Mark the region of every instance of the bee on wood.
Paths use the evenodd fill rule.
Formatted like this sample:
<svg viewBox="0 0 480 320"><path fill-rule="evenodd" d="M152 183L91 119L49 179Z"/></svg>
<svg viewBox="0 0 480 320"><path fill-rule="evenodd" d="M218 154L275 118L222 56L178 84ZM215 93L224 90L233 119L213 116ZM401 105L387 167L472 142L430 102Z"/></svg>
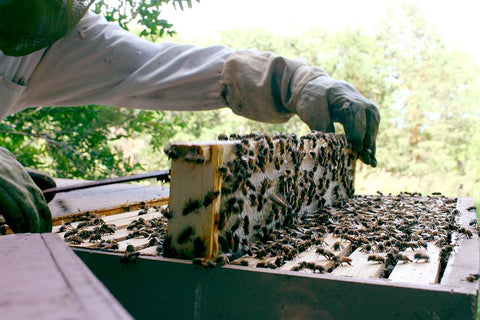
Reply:
<svg viewBox="0 0 480 320"><path fill-rule="evenodd" d="M204 199L203 204L204 207L208 207L211 203L212 204L215 199L219 196L220 192L218 191L212 191L207 193Z"/></svg>
<svg viewBox="0 0 480 320"><path fill-rule="evenodd" d="M70 230L69 230L65 232L64 237L65 239L70 237L71 236L76 235L78 231L79 230L75 228Z"/></svg>
<svg viewBox="0 0 480 320"><path fill-rule="evenodd" d="M76 235L72 235L68 237L65 240L66 242L71 243L78 245L82 243L83 241L83 239Z"/></svg>
<svg viewBox="0 0 480 320"><path fill-rule="evenodd" d="M230 229L233 234L240 226L242 222L242 219L240 218L239 217L231 227Z"/></svg>
<svg viewBox="0 0 480 320"><path fill-rule="evenodd" d="M227 221L227 217L225 211L223 210L221 210L218 215L217 218L217 226L218 230L223 230Z"/></svg>
<svg viewBox="0 0 480 320"><path fill-rule="evenodd" d="M472 231L464 228L460 228L459 231L459 232L463 234L468 238L469 238L469 239L473 237L473 235Z"/></svg>
<svg viewBox="0 0 480 320"><path fill-rule="evenodd" d="M254 193L256 190L256 188L248 178L245 182L245 183L249 190L253 191Z"/></svg>
<svg viewBox="0 0 480 320"><path fill-rule="evenodd" d="M165 153L170 160L177 160L180 156L176 147L172 146L168 147L170 148L164 149L164 151Z"/></svg>
<svg viewBox="0 0 480 320"><path fill-rule="evenodd" d="M82 239L86 239L90 237L91 236L91 232L87 230L83 230L79 232L78 231L77 236L80 237Z"/></svg>
<svg viewBox="0 0 480 320"><path fill-rule="evenodd" d="M147 247L149 247L159 244L159 239L156 237L151 237L149 240L149 241L146 246Z"/></svg>
<svg viewBox="0 0 480 320"><path fill-rule="evenodd" d="M220 266L223 266L227 264L230 264L230 259L225 255L218 255L215 259L215 263Z"/></svg>
<svg viewBox="0 0 480 320"><path fill-rule="evenodd" d="M338 241L334 243L333 246L333 250L336 251L340 251L342 248L343 250L343 246L340 241Z"/></svg>
<svg viewBox="0 0 480 320"><path fill-rule="evenodd" d="M241 266L249 266L249 264L247 260L241 259L243 260L238 261L238 264Z"/></svg>
<svg viewBox="0 0 480 320"><path fill-rule="evenodd" d="M253 207L258 206L258 199L256 195L254 194L250 194L249 196L250 206Z"/></svg>
<svg viewBox="0 0 480 320"><path fill-rule="evenodd" d="M77 229L80 229L86 227L90 225L90 222L88 221L82 221L84 222L80 222L77 226Z"/></svg>
<svg viewBox="0 0 480 320"><path fill-rule="evenodd" d="M187 153L183 158L185 162L189 162L198 164L202 164L206 161L205 157L199 154L195 153Z"/></svg>
<svg viewBox="0 0 480 320"><path fill-rule="evenodd" d="M335 256L331 259L333 260L335 264L340 265L344 264L342 263L348 263L346 264L351 265L352 259L347 257L341 256Z"/></svg>
<svg viewBox="0 0 480 320"><path fill-rule="evenodd" d="M190 199L183 209L182 214L185 216L196 210L200 209L202 205L201 201L197 199L198 200L192 200Z"/></svg>
<svg viewBox="0 0 480 320"><path fill-rule="evenodd" d="M127 250L124 255L120 258L120 263L124 264L128 264L131 262L135 263L140 254L140 252L134 251L136 250L130 251ZM128 247L127 248L128 250Z"/></svg>
<svg viewBox="0 0 480 320"><path fill-rule="evenodd" d="M479 278L480 280L480 274L470 274L470 275L466 277L466 280L469 282L473 282L478 280Z"/></svg>
<svg viewBox="0 0 480 320"><path fill-rule="evenodd" d="M100 232L103 234L114 234L116 230L116 226L113 224L102 224L100 228Z"/></svg>
<svg viewBox="0 0 480 320"><path fill-rule="evenodd" d="M161 211L161 213L165 218L169 220L172 219L173 215L173 211L172 211L167 208L165 208L165 209Z"/></svg>
<svg viewBox="0 0 480 320"><path fill-rule="evenodd" d="M245 235L248 235L249 233L249 231L250 221L248 216L245 216L243 222L243 230Z"/></svg>
<svg viewBox="0 0 480 320"><path fill-rule="evenodd" d="M419 260L425 260L423 261L428 262L430 258L431 257L425 253L418 252L414 254L414 258L418 264Z"/></svg>
<svg viewBox="0 0 480 320"><path fill-rule="evenodd" d="M325 249L321 247L317 249L316 252L317 255L321 255L325 257L325 259L330 260L334 258L335 256L336 255L326 249Z"/></svg>
<svg viewBox="0 0 480 320"><path fill-rule="evenodd" d="M100 248L106 250L118 250L119 246L117 241L112 239L111 239L104 242L102 241L99 245Z"/></svg>
<svg viewBox="0 0 480 320"><path fill-rule="evenodd" d="M403 261L405 263L412 262L408 256L401 254L396 254L395 258L397 262L398 261Z"/></svg>
<svg viewBox="0 0 480 320"><path fill-rule="evenodd" d="M265 194L266 190L272 185L272 180L271 180L267 178L265 178L262 182L260 192L261 194Z"/></svg>
<svg viewBox="0 0 480 320"><path fill-rule="evenodd" d="M385 258L383 256L375 255L369 255L367 261L379 262L380 263L385 263Z"/></svg>
<svg viewBox="0 0 480 320"><path fill-rule="evenodd" d="M191 227L187 227L186 229L181 232L177 239L178 244L182 244L186 242L191 236L194 232L193 228Z"/></svg>
<svg viewBox="0 0 480 320"><path fill-rule="evenodd" d="M229 244L227 240L224 236L220 235L218 236L218 240L220 247L221 251L224 252L229 252L231 248L231 246L229 246Z"/></svg>
<svg viewBox="0 0 480 320"><path fill-rule="evenodd" d="M96 218L92 220L92 224L95 225L100 225L105 224L105 221L103 219L99 218Z"/></svg>
<svg viewBox="0 0 480 320"><path fill-rule="evenodd" d="M218 140L222 140L224 141L229 140L229 137L224 133L220 134L219 134L217 138Z"/></svg>
<svg viewBox="0 0 480 320"><path fill-rule="evenodd" d="M98 240L101 240L101 234L97 233L95 233L90 237L89 242L94 242Z"/></svg>

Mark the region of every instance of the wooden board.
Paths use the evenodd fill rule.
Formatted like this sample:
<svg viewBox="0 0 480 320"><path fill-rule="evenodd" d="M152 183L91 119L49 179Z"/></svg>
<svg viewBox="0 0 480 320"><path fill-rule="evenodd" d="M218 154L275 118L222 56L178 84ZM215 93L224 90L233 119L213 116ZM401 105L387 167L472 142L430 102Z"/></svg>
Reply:
<svg viewBox="0 0 480 320"><path fill-rule="evenodd" d="M345 319L371 320L380 319L476 319L477 291L467 291L462 288L458 289L447 288L437 285L420 285L393 283L387 280L346 278L329 275L244 267L231 265L212 269L195 268L189 261L148 257L140 258L134 263L120 264L121 254L91 252L84 249L76 249L76 253L93 271L135 318L142 319L157 318L160 312L163 318L172 319Z"/></svg>
<svg viewBox="0 0 480 320"><path fill-rule="evenodd" d="M122 306L118 303L105 287L64 243L56 234L21 234L19 235L8 235L0 237L0 275L0 314L2 319L124 319L132 319Z"/></svg>
<svg viewBox="0 0 480 320"><path fill-rule="evenodd" d="M402 252L402 254L407 256L411 261L410 263L398 262L389 277L390 280L395 281L408 282L420 284L431 284L438 283L438 280L440 268L440 249L433 243L428 243L428 247L427 250L419 249L415 252ZM429 258L427 262L425 259L415 259L415 253L422 253L427 254Z"/></svg>
<svg viewBox="0 0 480 320"><path fill-rule="evenodd" d="M169 195L169 189L163 186L149 185L143 185L126 183L109 185L74 191L57 194L49 205L54 221L58 217L86 212L106 212L110 209L117 209L111 213L120 213L122 208L128 207L137 208L141 202L148 202L154 204L159 200L165 200ZM55 179L58 186L71 185L79 184L85 182L81 180L61 179Z"/></svg>

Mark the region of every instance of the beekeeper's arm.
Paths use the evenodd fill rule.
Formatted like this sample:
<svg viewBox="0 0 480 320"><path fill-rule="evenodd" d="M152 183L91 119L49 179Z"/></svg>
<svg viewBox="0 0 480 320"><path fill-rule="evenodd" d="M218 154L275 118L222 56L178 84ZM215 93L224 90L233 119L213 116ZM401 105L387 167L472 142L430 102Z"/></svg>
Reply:
<svg viewBox="0 0 480 320"><path fill-rule="evenodd" d="M167 43L155 44L137 37L115 25L107 22L100 16L89 12L68 34L48 48L26 84L26 88L15 109L33 106L66 106L96 104L125 107L168 110L206 110L229 106L236 114L255 120L274 123L284 122L296 114L313 130L333 131L333 121L342 122L349 141L365 163L375 165L375 139L379 122L378 109L346 82L332 79L321 69L308 66L299 61L286 59L272 53L247 50L236 51L223 46L200 47Z"/></svg>

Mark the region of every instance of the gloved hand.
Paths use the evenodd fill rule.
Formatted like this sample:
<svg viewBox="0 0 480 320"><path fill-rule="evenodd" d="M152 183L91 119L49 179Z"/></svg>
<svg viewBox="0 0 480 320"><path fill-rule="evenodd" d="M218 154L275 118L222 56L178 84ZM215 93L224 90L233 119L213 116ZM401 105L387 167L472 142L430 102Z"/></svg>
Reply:
<svg viewBox="0 0 480 320"><path fill-rule="evenodd" d="M347 82L334 79L330 77L320 68L305 65L303 62L284 58L270 52L259 52L251 50L240 50L231 54L226 61L222 72L220 84L220 95L227 106L231 108L234 113L254 120L275 123L285 122L296 114L313 130L328 132L334 132L334 122L339 122L343 125L347 139L352 149L363 162L376 167L377 162L375 156L376 147L375 142L380 119L379 111L374 104L365 98Z"/></svg>
<svg viewBox="0 0 480 320"><path fill-rule="evenodd" d="M0 212L3 216L10 227L15 233L30 232L50 232L52 228L52 219L51 214L44 197L41 191L33 181L27 172L8 150L0 147Z"/></svg>
<svg viewBox="0 0 480 320"><path fill-rule="evenodd" d="M374 104L365 98L354 88L349 83L331 78L327 76L320 76L310 81L301 89L295 105L292 109L311 129L326 132L334 132L333 122L338 122L342 124L344 128L346 136L351 148L364 163L375 167L377 163L375 156L376 148L375 140L378 130L380 119L380 115L378 109Z"/></svg>

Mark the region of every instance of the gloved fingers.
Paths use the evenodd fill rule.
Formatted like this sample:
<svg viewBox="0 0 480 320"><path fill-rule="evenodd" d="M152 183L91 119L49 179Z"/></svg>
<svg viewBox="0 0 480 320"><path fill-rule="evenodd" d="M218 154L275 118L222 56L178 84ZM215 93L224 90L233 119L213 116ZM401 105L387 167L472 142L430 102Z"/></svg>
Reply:
<svg viewBox="0 0 480 320"><path fill-rule="evenodd" d="M49 175L45 173L35 169L26 169L26 170L30 177L33 181L42 191L46 189L53 188L57 187L55 180ZM55 193L48 193L45 197L46 202L49 203L55 197Z"/></svg>
<svg viewBox="0 0 480 320"><path fill-rule="evenodd" d="M375 145L375 141L378 129L380 118L377 107L363 99L359 101L353 100L343 99L343 104L337 108L333 108L332 112L334 120L339 122L343 125L348 142L349 141L352 151L356 152L361 161L371 166L375 167L377 163L375 156L376 147Z"/></svg>
<svg viewBox="0 0 480 320"><path fill-rule="evenodd" d="M376 138L378 131L380 119L380 115L377 108L373 105L369 105L365 110L366 118L366 130L363 145L363 149L359 154L359 158L365 163L370 165L374 168L377 164L377 161L375 157L376 149Z"/></svg>
<svg viewBox="0 0 480 320"><path fill-rule="evenodd" d="M38 232L39 226L39 218L34 208L28 208L26 205L27 199L22 199L24 194L16 192L15 188L12 187L8 180L0 178L0 202L2 205L2 210L1 212L10 228L16 233L27 232Z"/></svg>
<svg viewBox="0 0 480 320"><path fill-rule="evenodd" d="M52 219L50 211L43 198L43 196L40 190L34 186L28 189L23 192L10 183L7 179L0 178L0 194L1 212L10 228L16 233L30 232L34 233L39 232L50 232L52 228Z"/></svg>
<svg viewBox="0 0 480 320"><path fill-rule="evenodd" d="M22 166L9 151L4 148L0 148L0 212L4 217L12 230L17 233L26 232L50 232L52 227L52 219L51 214L41 191L35 184Z"/></svg>

